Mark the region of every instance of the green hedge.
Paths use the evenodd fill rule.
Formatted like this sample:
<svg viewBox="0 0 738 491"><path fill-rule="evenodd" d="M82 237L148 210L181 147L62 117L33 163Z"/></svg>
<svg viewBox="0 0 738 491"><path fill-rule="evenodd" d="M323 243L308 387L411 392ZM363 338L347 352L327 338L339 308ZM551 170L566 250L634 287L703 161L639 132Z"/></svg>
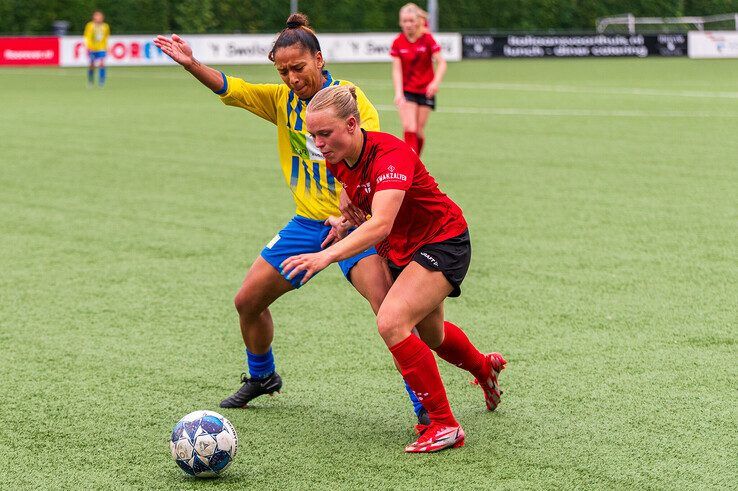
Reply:
<svg viewBox="0 0 738 491"><path fill-rule="evenodd" d="M157 33L176 32L191 33L276 32L282 28L290 7L290 0L0 0L0 32L7 34L50 34L53 20L68 20L71 24L70 33L81 33L93 9L99 8L105 11L113 33ZM442 0L438 0L440 29L445 31L484 30L548 30L555 29L592 30L598 17L630 12L638 16L706 15L738 11L738 0ZM397 12L406 0L299 0L300 10L308 14L317 30L324 32L375 31L397 31ZM418 4L425 6L426 2L422 0Z"/></svg>

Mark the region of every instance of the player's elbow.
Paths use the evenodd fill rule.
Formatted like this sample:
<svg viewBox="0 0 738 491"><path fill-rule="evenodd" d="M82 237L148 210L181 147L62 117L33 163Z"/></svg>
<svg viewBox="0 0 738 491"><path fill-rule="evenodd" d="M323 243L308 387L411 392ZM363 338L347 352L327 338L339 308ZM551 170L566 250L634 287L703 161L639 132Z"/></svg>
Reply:
<svg viewBox="0 0 738 491"><path fill-rule="evenodd" d="M392 223L387 221L380 221L376 225L377 242L381 241L385 239L389 236L392 229Z"/></svg>

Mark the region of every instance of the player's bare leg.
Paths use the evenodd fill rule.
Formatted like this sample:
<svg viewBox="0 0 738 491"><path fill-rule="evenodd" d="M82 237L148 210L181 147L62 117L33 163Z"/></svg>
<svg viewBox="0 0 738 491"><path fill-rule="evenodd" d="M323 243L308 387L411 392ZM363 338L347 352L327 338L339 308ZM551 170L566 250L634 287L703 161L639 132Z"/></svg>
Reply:
<svg viewBox="0 0 738 491"><path fill-rule="evenodd" d="M425 140L425 136L424 129L429 118L431 108L427 106L423 105L417 105L416 120L417 130L416 128L416 133L418 141L418 155L420 155L422 151L424 144Z"/></svg>
<svg viewBox="0 0 738 491"><path fill-rule="evenodd" d="M410 262L395 281L379 311L377 320L379 332L388 347L404 340L411 332L414 326L429 317L437 320L438 316L431 316L441 305L444 300L452 291L452 287L441 272L428 270L416 262ZM421 339L433 337L443 338L443 324L441 316L439 323L428 322L418 329Z"/></svg>
<svg viewBox="0 0 738 491"><path fill-rule="evenodd" d="M417 153L418 149L417 130L418 126L417 121L417 110L418 104L407 100L398 107L399 114L404 134L404 141L414 149Z"/></svg>
<svg viewBox="0 0 738 491"><path fill-rule="evenodd" d="M293 289L292 285L271 265L260 256L253 263L235 297L234 302L237 312L238 310L242 337L245 345L250 352L257 354L264 354L270 347L273 340L274 329L272 319L268 307L282 295Z"/></svg>
<svg viewBox="0 0 738 491"><path fill-rule="evenodd" d="M369 303L374 313L377 313L388 292L392 285L393 280L385 259L375 254L361 259L358 263L351 268L350 277L351 282L355 288Z"/></svg>
<svg viewBox="0 0 738 491"><path fill-rule="evenodd" d="M430 271L412 261L398 277L380 308L377 318L377 325L380 334L400 365L403 375L429 412L431 423L415 442L404 448L408 452L430 452L463 446L465 437L464 432L452 414L433 354L424 342L412 335L412 328L424 319L428 321L417 330L428 339L443 337L442 302L452 292L452 288L442 273Z"/></svg>
<svg viewBox="0 0 738 491"><path fill-rule="evenodd" d="M376 316L380 307L393 283L393 279L389 270L386 259L376 254L361 259L351 270L350 275L351 282L355 288L369 303ZM420 404L412 393L411 398L415 407L415 412L418 419L417 431L421 431L426 426L430 423L427 412ZM396 360L393 360L397 369L401 373L400 367L397 364Z"/></svg>
<svg viewBox="0 0 738 491"><path fill-rule="evenodd" d="M494 411L500 402L502 393L498 380L499 373L504 369L507 362L500 353L493 352L485 355L480 359L481 353L470 359L465 355L469 353L458 353L458 349L453 349L454 339L450 340L451 349L446 349L443 345L447 331L455 338L459 338L464 345L469 342L465 334L451 322L445 321L443 303L417 325L417 330L422 340L443 359L458 367L469 371L475 378L473 383L480 386L483 390L486 406L489 411ZM436 326L443 325L443 329L439 331ZM422 426L418 430L419 434L423 430Z"/></svg>
<svg viewBox="0 0 738 491"><path fill-rule="evenodd" d="M404 131L417 132L417 112L418 104L406 100L405 102L398 107L400 120Z"/></svg>
<svg viewBox="0 0 738 491"><path fill-rule="evenodd" d="M442 304L436 310L423 320L418 323L418 331L422 340L442 358L456 366L470 372L475 378L473 383L480 386L483 390L486 406L489 411L494 411L500 402L502 392L499 386L498 377L500 372L504 369L507 362L500 353L489 353L483 356L484 360L480 360L478 355L476 365L472 363L467 365L459 364L459 360L455 358L453 350L449 355L444 349L443 344L447 330L457 337L461 337L464 342L469 342L465 335L456 325L444 320L444 310ZM445 327L439 334L436 327L440 322ZM419 432L424 428L420 427Z"/></svg>
<svg viewBox="0 0 738 491"><path fill-rule="evenodd" d="M242 337L249 352L258 356L269 352L274 334L274 326L268 306L281 296L293 289L292 285L280 275L276 269L259 256L249 270L234 300L239 316ZM243 385L238 391L221 402L221 407L244 407L254 398L264 394L271 394L280 390L282 385L281 379L276 371L266 377L258 379L242 376Z"/></svg>
<svg viewBox="0 0 738 491"><path fill-rule="evenodd" d="M442 325L444 320L444 305L442 303L422 320L418 323L417 328L418 335L431 349L435 350L443 341L443 329L437 329L437 325Z"/></svg>

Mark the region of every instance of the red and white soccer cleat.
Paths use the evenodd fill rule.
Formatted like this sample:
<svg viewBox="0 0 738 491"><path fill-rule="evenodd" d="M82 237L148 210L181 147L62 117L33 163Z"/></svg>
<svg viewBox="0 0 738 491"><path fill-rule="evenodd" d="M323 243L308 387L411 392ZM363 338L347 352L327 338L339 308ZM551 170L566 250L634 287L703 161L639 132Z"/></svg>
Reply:
<svg viewBox="0 0 738 491"><path fill-rule="evenodd" d="M499 373L504 369L507 362L500 353L494 353L486 354L488 374L481 380L475 379L473 383L478 385L483 389L486 406L489 411L494 411L499 404L502 393L499 387L498 378Z"/></svg>
<svg viewBox="0 0 738 491"><path fill-rule="evenodd" d="M430 423L424 430L415 442L405 447L405 452L412 453L426 453L439 451L448 448L457 448L464 445L465 435L461 426L448 426L436 423Z"/></svg>
<svg viewBox="0 0 738 491"><path fill-rule="evenodd" d="M428 429L430 425L428 424L419 423L414 426L414 431L416 435L421 435Z"/></svg>

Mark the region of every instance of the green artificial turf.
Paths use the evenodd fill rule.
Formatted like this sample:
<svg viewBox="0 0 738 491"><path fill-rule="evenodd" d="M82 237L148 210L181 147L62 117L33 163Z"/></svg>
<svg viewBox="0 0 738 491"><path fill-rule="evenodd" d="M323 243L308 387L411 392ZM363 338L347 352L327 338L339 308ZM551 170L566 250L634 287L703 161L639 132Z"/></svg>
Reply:
<svg viewBox="0 0 738 491"><path fill-rule="evenodd" d="M486 413L481 392L466 373L440 362L453 410L468 434L466 447L433 455L405 455L402 447L413 439L413 418L403 385L377 332L368 306L332 266L299 292L289 294L274 304L276 365L285 382L283 395L256 400L250 410L222 410L237 429L241 443L237 460L222 478L202 482L183 475L168 454L169 431L181 416L196 409L212 409L239 385L244 353L232 299L250 262L292 215L294 207L277 162L275 128L245 111L226 107L180 68L110 68L108 87L88 89L81 69L2 69L0 77L0 489L226 489L373 488L381 489L732 488L738 481L737 380L738 202L738 62L678 59L480 61L451 64L427 130L426 164L446 192L462 206L470 225L475 256L461 298L447 301L447 316L463 327L482 351L502 351L510 362L501 379L505 394L497 413ZM359 83L378 106L385 131L400 133L387 65L333 65L333 75ZM224 67L228 73L263 82L278 80L273 67Z"/></svg>

